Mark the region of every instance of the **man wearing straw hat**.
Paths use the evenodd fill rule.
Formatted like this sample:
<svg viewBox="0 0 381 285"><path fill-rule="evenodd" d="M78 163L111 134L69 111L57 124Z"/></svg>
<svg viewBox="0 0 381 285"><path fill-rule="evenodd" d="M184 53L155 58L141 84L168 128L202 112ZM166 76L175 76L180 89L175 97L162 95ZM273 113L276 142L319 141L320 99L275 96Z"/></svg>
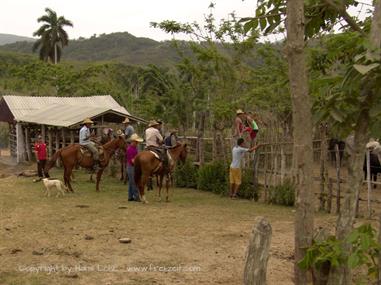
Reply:
<svg viewBox="0 0 381 285"><path fill-rule="evenodd" d="M93 156L94 162L94 169L96 172L99 168L99 154L96 146L94 142L89 139L94 136L94 133L90 133L90 125L94 123L90 118L86 118L83 122L83 127L80 129L79 134L79 145L84 146L90 150Z"/></svg>
<svg viewBox="0 0 381 285"><path fill-rule="evenodd" d="M236 112L236 117L234 123L234 132L233 137L236 139L241 138L243 135L244 130L244 126L243 122L246 118L246 116L245 112L240 109L239 108Z"/></svg>
<svg viewBox="0 0 381 285"><path fill-rule="evenodd" d="M128 140L132 135L133 133L134 135L135 131L128 117L126 117L122 123L125 124L125 128L124 132L126 140Z"/></svg>

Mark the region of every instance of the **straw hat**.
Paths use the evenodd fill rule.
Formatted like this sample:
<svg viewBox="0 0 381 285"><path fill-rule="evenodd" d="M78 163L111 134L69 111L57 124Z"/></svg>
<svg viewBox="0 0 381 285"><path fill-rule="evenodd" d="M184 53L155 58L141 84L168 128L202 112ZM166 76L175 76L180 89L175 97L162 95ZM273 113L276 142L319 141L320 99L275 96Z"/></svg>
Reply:
<svg viewBox="0 0 381 285"><path fill-rule="evenodd" d="M239 108L236 112L237 115L246 113L240 109Z"/></svg>
<svg viewBox="0 0 381 285"><path fill-rule="evenodd" d="M135 133L133 134L132 134L129 140L131 141L142 142L143 142L143 139L142 138L138 136L139 135Z"/></svg>
<svg viewBox="0 0 381 285"><path fill-rule="evenodd" d="M83 122L83 124L93 124L94 123L90 118L86 118Z"/></svg>
<svg viewBox="0 0 381 285"><path fill-rule="evenodd" d="M117 130L116 135L116 136L120 137L118 136L122 136L125 134L121 131L123 130L118 129L120 130Z"/></svg>
<svg viewBox="0 0 381 285"><path fill-rule="evenodd" d="M150 120L152 121L149 121L148 127L152 127L161 124L155 120Z"/></svg>
<svg viewBox="0 0 381 285"><path fill-rule="evenodd" d="M126 117L122 123L130 123L130 121L128 117Z"/></svg>

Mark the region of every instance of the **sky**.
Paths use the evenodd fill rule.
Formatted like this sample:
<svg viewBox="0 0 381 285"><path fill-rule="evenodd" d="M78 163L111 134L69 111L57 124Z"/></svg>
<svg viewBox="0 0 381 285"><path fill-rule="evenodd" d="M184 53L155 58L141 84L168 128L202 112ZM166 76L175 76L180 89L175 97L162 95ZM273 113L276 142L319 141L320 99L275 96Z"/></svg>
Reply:
<svg viewBox="0 0 381 285"><path fill-rule="evenodd" d="M70 38L75 39L82 37L87 38L95 34L119 32L128 32L138 37L148 37L159 41L173 38L172 36L161 31L150 27L150 22L159 22L163 20L174 20L184 22L194 22L203 23L204 15L209 13L210 0L103 0L1 0L0 15L0 33L10 34L31 37L40 25L36 20L45 13L44 9L48 7L54 10L60 16L72 21L74 26L65 28ZM229 14L234 11L238 17L254 16L256 0L214 0L215 5L214 14L216 19L227 18Z"/></svg>

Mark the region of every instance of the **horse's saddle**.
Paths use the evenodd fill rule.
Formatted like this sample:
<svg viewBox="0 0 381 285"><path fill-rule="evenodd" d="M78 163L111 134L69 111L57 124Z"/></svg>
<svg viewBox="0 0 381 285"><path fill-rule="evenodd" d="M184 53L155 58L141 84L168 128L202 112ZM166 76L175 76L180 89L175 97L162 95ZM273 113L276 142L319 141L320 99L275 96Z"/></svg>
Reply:
<svg viewBox="0 0 381 285"><path fill-rule="evenodd" d="M148 150L155 156L156 160L157 159L163 162L165 162L163 163L171 168L173 167L174 161L169 152L168 149L164 149L165 152L163 153L158 149L152 148Z"/></svg>
<svg viewBox="0 0 381 285"><path fill-rule="evenodd" d="M86 146L80 145L80 151L81 155L85 156L92 157L92 153ZM103 160L104 156L104 151L102 146L100 145L96 145L99 155L100 160Z"/></svg>

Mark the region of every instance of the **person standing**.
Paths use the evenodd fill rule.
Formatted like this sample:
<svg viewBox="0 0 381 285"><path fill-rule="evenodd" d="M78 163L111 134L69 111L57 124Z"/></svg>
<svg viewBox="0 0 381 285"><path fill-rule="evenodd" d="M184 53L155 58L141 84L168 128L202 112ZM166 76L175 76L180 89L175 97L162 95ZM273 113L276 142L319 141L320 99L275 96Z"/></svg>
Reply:
<svg viewBox="0 0 381 285"><path fill-rule="evenodd" d="M124 121L121 123L125 124L125 131L124 129L125 139L128 140L135 132L135 131L128 117L126 117Z"/></svg>
<svg viewBox="0 0 381 285"><path fill-rule="evenodd" d="M244 143L244 139L242 138L238 138L237 143L237 145L232 148L232 161L230 165L229 175L230 189L230 198L235 199L239 190L239 186L241 185L242 181L242 176L241 165L242 159L245 153L248 152L252 152L256 150L257 148L261 146L262 145L257 145L250 148L247 148L243 147Z"/></svg>
<svg viewBox="0 0 381 285"><path fill-rule="evenodd" d="M93 156L94 164L93 168L96 172L99 168L99 154L96 146L94 142L90 140L95 134L90 132L90 128L91 126L94 122L88 118L86 118L83 122L84 126L80 129L79 134L79 143L81 146L85 146L86 148L90 150Z"/></svg>
<svg viewBox="0 0 381 285"><path fill-rule="evenodd" d="M127 167L128 183L128 201L140 201L140 197L137 188L135 181L134 174L134 162L135 158L138 153L138 143L143 142L143 139L139 137L136 133L135 133L131 135L130 139L130 143L127 147L126 154Z"/></svg>
<svg viewBox="0 0 381 285"><path fill-rule="evenodd" d="M45 168L47 156L47 149L46 145L42 140L42 136L40 135L38 135L37 140L34 145L34 149L36 157L37 163L37 170L39 178L40 181L44 176L47 178L49 178L49 174L45 171Z"/></svg>
<svg viewBox="0 0 381 285"><path fill-rule="evenodd" d="M178 141L177 132L179 131L176 129L172 129L169 134L165 139L164 142L165 146L170 147L168 148L175 147L177 145Z"/></svg>

